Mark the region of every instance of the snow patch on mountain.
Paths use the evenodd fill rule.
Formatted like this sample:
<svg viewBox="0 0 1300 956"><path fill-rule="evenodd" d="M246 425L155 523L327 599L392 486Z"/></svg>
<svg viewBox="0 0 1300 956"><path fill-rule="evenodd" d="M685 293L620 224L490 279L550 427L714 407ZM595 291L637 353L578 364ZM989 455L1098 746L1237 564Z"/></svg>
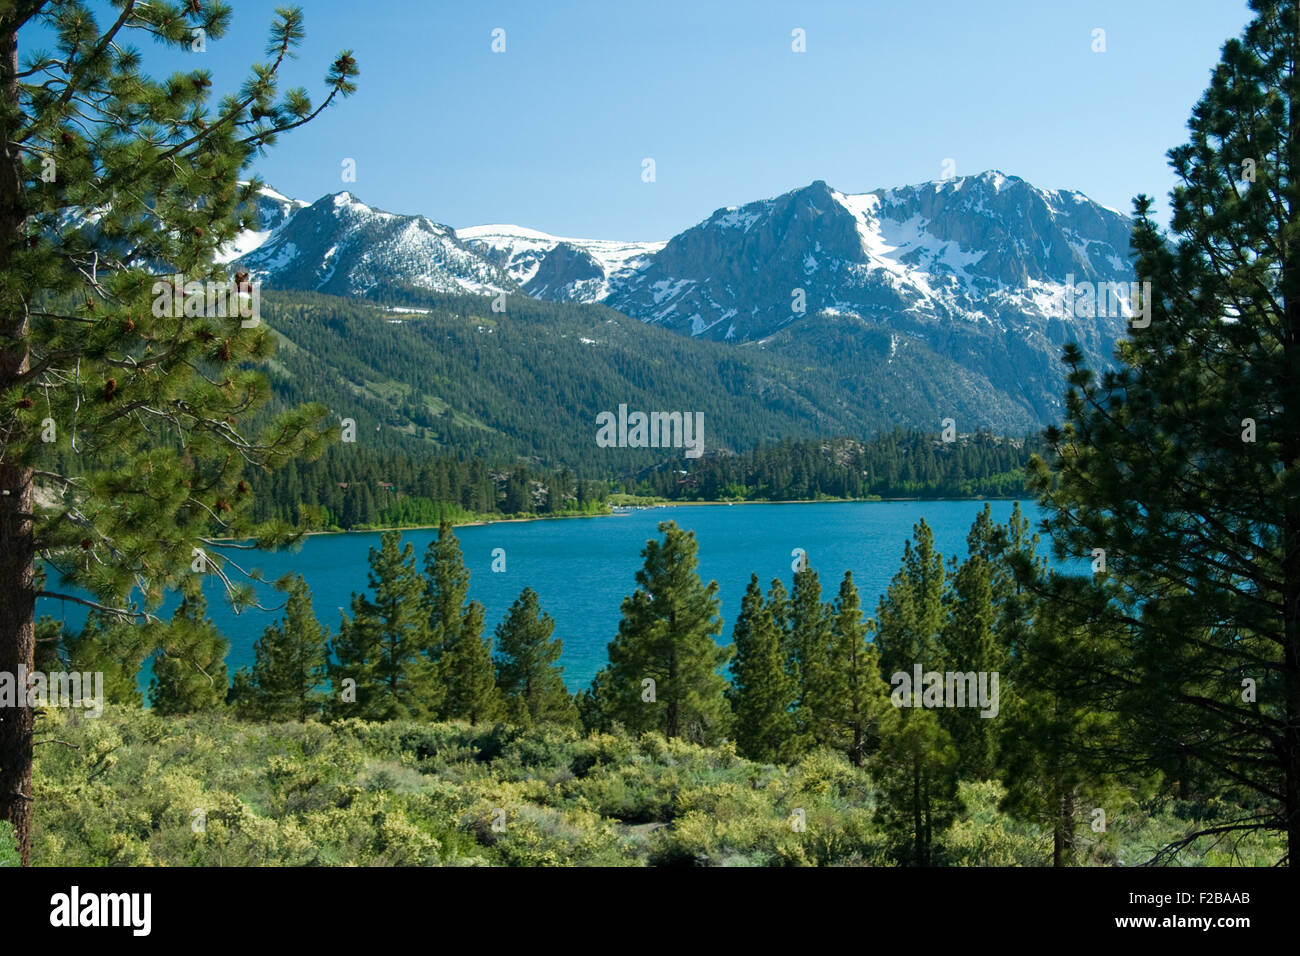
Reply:
<svg viewBox="0 0 1300 956"><path fill-rule="evenodd" d="M494 224L457 229L455 234L459 240L501 268L530 295L559 301L598 302L607 298L612 289L631 278L644 263L664 246L665 242L632 242L561 237L515 225Z"/></svg>

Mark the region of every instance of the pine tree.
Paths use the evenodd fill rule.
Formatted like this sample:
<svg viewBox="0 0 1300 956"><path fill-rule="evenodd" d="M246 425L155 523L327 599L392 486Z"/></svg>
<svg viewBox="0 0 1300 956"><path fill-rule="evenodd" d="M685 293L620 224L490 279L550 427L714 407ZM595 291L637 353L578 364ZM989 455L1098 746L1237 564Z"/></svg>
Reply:
<svg viewBox="0 0 1300 956"><path fill-rule="evenodd" d="M881 674L891 685L891 707L882 709L881 738L877 775L882 787L881 817L885 828L896 837L903 861L919 867L934 864L937 836L959 812L958 787L959 755L949 733L933 710L900 705L902 684L894 684L893 675L903 673L911 680L917 663L926 671L944 672L947 667L940 636L945 622L944 594L945 570L942 556L934 549L932 533L923 519L914 529L913 541L906 543L902 563L880 603L874 644L880 657Z"/></svg>
<svg viewBox="0 0 1300 956"><path fill-rule="evenodd" d="M167 626L161 630L158 650L153 657L153 677L149 688L152 708L162 715L191 713L220 707L226 699L229 683L225 659L229 646L206 613L206 599L196 579L191 578L185 583L181 602Z"/></svg>
<svg viewBox="0 0 1300 956"><path fill-rule="evenodd" d="M752 575L733 631L732 686L728 693L734 715L733 732L738 752L749 759L766 763L784 763L794 758L798 750L797 729L793 713L797 688L787 668L783 644L783 635L765 601L756 575Z"/></svg>
<svg viewBox="0 0 1300 956"><path fill-rule="evenodd" d="M158 645L161 625L155 623L142 625L123 620L99 610L92 610L79 633L62 635L67 667L70 671L103 673L105 702L139 708L144 704L140 688L140 673L144 662Z"/></svg>
<svg viewBox="0 0 1300 956"><path fill-rule="evenodd" d="M186 284L182 312L157 308L159 279L180 274L186 283L212 280L229 290L238 280L214 254L256 223L257 179L238 185L258 152L354 88L355 60L344 52L330 66L326 101L315 108L302 88L278 94L278 71L304 37L300 9L281 9L271 29L268 59L237 92L214 103L212 78L203 63L158 82L147 75L133 36L182 54L222 38L230 24L231 7L220 0L115 4L107 27L84 0L13 0L0 6L0 132L5 168L0 183L0 482L0 645L0 671L32 666L36 597L66 597L37 572L37 553L50 571L90 593L95 603L122 612L132 590L140 585L151 609L188 574L196 547L217 563L218 540L285 541L289 530L279 525L253 527L245 472L318 451L328 433L326 409L315 406L286 411L257 435L247 420L269 394L265 379L249 365L269 355L275 338L264 324L241 317L211 315ZM23 861L28 860L33 714L26 708L0 718L0 819L13 822ZM20 63L19 46L49 42Z"/></svg>
<svg viewBox="0 0 1300 956"><path fill-rule="evenodd" d="M1078 861L1078 834L1084 826L1115 817L1137 798L1150 796L1159 777L1144 768L1131 743L1141 738L1141 729L1131 724L1104 683L1095 680L1094 661L1114 654L1123 639L1122 632L1104 632L1093 626L1079 626L1068 607L1040 600L1032 628L1026 629L1010 667L1010 681L1017 693L1003 695L999 729L998 762L1006 792L1000 807L1012 816L1053 832L1052 864L1060 868Z"/></svg>
<svg viewBox="0 0 1300 956"><path fill-rule="evenodd" d="M802 747L825 742L817 737L817 729L824 726L813 709L814 701L809 701L809 682L812 674L824 665L824 657L830 645L832 621L830 607L821 600L821 590L818 576L805 555L801 568L794 573L793 589L786 605L788 627L786 633L786 654L797 683L797 702L796 718Z"/></svg>
<svg viewBox="0 0 1300 956"><path fill-rule="evenodd" d="M255 646L255 663L247 675L245 692L239 696L240 709L249 716L266 721L296 720L302 722L320 713L326 696L322 688L328 677L328 629L320 625L313 612L311 593L304 579L298 574L287 587L289 594L284 622L270 625Z"/></svg>
<svg viewBox="0 0 1300 956"><path fill-rule="evenodd" d="M927 671L943 671L945 667L940 636L945 617L943 599L946 576L942 555L934 550L932 532L923 519L914 529L914 542L906 542L901 568L894 577L878 609L876 642L883 676L888 680L897 672L912 674L914 665L919 664Z"/></svg>
<svg viewBox="0 0 1300 956"><path fill-rule="evenodd" d="M1300 95L1294 65L1300 57L1300 6L1293 0L1250 0L1256 15L1240 38L1227 42L1208 88L1189 120L1190 141L1167 154L1179 182L1171 195L1171 237L1155 224L1151 199L1137 196L1133 243L1141 296L1129 337L1116 347L1117 368L1096 379L1072 343L1064 351L1069 371L1065 426L1046 431L1050 462L1037 464L1033 474L1059 554L1087 558L1103 550L1106 567L1091 586L1101 597L1064 593L1097 629L1121 628L1127 636L1117 658L1096 661L1097 675L1132 704L1154 767L1187 759L1210 787L1235 781L1252 789L1263 810L1244 813L1233 824L1285 833L1291 863L1300 857L1300 268L1291 239L1300 227L1300 200L1296 184Z"/></svg>
<svg viewBox="0 0 1300 956"><path fill-rule="evenodd" d="M900 862L917 867L935 865L939 836L963 809L958 794L958 754L949 734L943 729L935 711L922 709L897 709L890 707L882 709L881 746L874 764L874 777L880 784L878 811L883 829L894 838Z"/></svg>
<svg viewBox="0 0 1300 956"><path fill-rule="evenodd" d="M352 618L344 615L333 649L331 713L371 720L429 717L441 703L443 689L436 677L436 667L429 655L432 644L424 582L415 565L413 546L409 543L399 550L402 538L398 532L386 532L382 535L380 549L369 548L369 586L375 598L354 594L351 601Z"/></svg>
<svg viewBox="0 0 1300 956"><path fill-rule="evenodd" d="M437 656L439 676L446 693L439 713L441 719L462 719L474 723L495 719L501 715L503 703L496 683L490 640L483 636L484 605L468 599L470 577L450 521L442 520L437 538L428 546L425 559L426 595L433 652Z"/></svg>
<svg viewBox="0 0 1300 956"><path fill-rule="evenodd" d="M609 663L597 676L592 689L592 706L602 727L617 721L632 732L655 730L670 738L682 737L700 743L715 744L727 736L731 714L725 695L727 680L718 671L730 657L731 649L716 644L722 627L716 581L704 586L697 573L697 545L693 532L684 531L671 521L658 526L664 542L649 540L642 552L644 562L636 577L638 588L623 601L618 635L609 645Z"/></svg>
<svg viewBox="0 0 1300 956"><path fill-rule="evenodd" d="M988 675L998 673L1000 690L1006 660L998 644L995 632L998 610L995 604L992 567L980 553L974 553L949 575L949 592L946 598L947 613L939 638L942 657L951 671ZM967 706L947 708L940 714L940 721L952 736L960 757L960 774L970 779L985 779L993 775L997 735L991 719L982 717L980 709Z"/></svg>
<svg viewBox="0 0 1300 956"><path fill-rule="evenodd" d="M571 726L577 724L578 714L573 698L562 680L563 667L557 664L563 648L560 638L551 639L555 621L540 611L537 593L526 587L496 629L496 673L498 686L505 699L508 718L516 725L528 727L543 723L557 723Z"/></svg>
<svg viewBox="0 0 1300 956"><path fill-rule="evenodd" d="M862 766L869 751L877 746L882 708L886 707L889 691L881 676L877 651L870 638L874 623L863 619L858 594L850 572L846 571L833 611L830 644L825 655L816 663L808 678L807 707L815 722L814 738L847 754L855 765Z"/></svg>

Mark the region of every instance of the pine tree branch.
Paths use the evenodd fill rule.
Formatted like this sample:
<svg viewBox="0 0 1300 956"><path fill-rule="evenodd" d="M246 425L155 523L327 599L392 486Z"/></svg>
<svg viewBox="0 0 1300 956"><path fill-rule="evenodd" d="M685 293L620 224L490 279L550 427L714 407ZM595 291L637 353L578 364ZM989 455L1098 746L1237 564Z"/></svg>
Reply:
<svg viewBox="0 0 1300 956"><path fill-rule="evenodd" d="M63 593L43 590L36 592L36 598L48 598L71 602L110 614L120 619L144 620L148 622L155 622L159 620L157 617L147 612L136 612L110 606L94 601Z"/></svg>

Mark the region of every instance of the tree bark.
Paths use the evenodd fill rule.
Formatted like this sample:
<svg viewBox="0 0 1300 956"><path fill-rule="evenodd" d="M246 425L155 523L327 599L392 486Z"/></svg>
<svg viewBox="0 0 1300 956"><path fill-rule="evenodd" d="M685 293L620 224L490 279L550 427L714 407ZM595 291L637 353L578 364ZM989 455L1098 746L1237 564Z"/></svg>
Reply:
<svg viewBox="0 0 1300 956"><path fill-rule="evenodd" d="M32 468L0 461L0 673L7 672L16 680L19 672L30 672L34 666L35 551L33 520L34 493ZM0 818L13 824L23 865L30 864L30 825L34 714L27 705L25 684L17 688L16 707L0 707ZM22 166L20 152L11 144L15 138L11 125L0 115L0 149L4 150L0 171L0 273L9 270L13 251L23 239L25 219L22 198ZM9 388L29 367L29 358L26 315L0 315L0 339L16 342L8 348L0 347L0 393ZM13 24L0 20L0 88L6 112L12 117L18 117L17 32ZM3 424L12 430L17 424L11 420Z"/></svg>

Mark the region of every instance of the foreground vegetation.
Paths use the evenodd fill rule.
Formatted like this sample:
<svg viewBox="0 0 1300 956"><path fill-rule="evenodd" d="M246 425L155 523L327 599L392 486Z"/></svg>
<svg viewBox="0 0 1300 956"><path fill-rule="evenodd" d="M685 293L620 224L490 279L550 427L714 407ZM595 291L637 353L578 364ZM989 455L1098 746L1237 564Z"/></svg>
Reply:
<svg viewBox="0 0 1300 956"><path fill-rule="evenodd" d="M906 852L881 810L880 789L874 774L829 751L811 753L787 768L740 759L732 746L705 747L648 733L635 737L622 732L586 735L554 725L516 731L499 724L337 721L333 723L242 723L219 714L167 718L136 708L111 705L99 720L62 712L51 716L47 731L62 743L38 747L34 782L37 801L32 849L34 865L785 865L892 865ZM999 813L1000 785L991 781L961 785L966 812L939 835L940 862L950 865L1044 865L1051 861L1052 833ZM1105 834L1088 833L1081 863L1138 865L1215 808L1156 797L1110 818ZM1181 861L1190 864L1266 864L1277 856L1276 841L1254 836L1235 847L1200 845ZM0 864L16 862L9 839L0 833Z"/></svg>
<svg viewBox="0 0 1300 956"><path fill-rule="evenodd" d="M1144 704L1115 708L1092 677L1096 655L1115 652L1118 633L1086 630L1039 595L1053 579L1017 506L1006 525L995 524L987 504L972 523L965 559L944 560L923 520L874 616L865 616L852 575L845 573L833 600L824 600L818 572L803 560L789 592L778 578L765 594L753 575L726 645L715 583L699 579L695 537L668 521L650 542L603 671L576 697L565 686L554 622L526 588L490 637L453 529L445 522L418 567L413 547L392 531L371 552L368 585L334 634L316 620L306 582L288 578L285 614L255 645L255 664L227 676L228 643L209 618L193 580L171 621L137 624L94 613L76 634L45 618L38 628L37 663L46 671L101 672L111 720L47 709L39 720L38 819L36 851L85 863L272 863L747 864L1073 865L1156 862L1273 863L1286 855L1268 812L1239 781L1186 765L1159 725L1143 721ZM969 678L969 696L945 700L944 673ZM186 836L186 819L204 836L223 826L219 847ZM148 711L138 681L146 658L152 664ZM915 670L939 678L937 694L924 690Z"/></svg>

